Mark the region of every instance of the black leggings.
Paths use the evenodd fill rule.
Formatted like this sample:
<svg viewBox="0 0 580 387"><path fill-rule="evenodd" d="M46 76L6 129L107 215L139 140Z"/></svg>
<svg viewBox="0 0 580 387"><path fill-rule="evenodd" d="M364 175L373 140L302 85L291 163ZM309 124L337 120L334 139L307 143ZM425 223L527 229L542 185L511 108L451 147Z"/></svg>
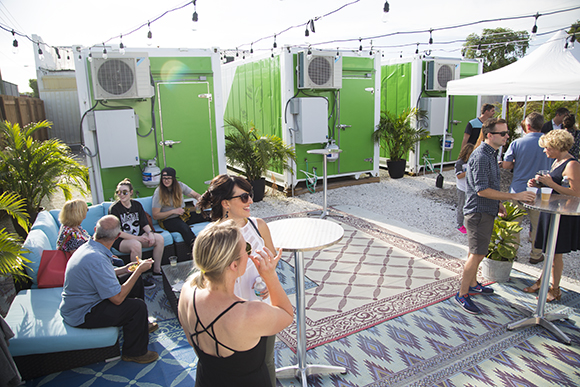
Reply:
<svg viewBox="0 0 580 387"><path fill-rule="evenodd" d="M186 244L190 253L191 253L191 249L195 240L195 234L191 230L189 226L190 225L207 221L203 214L199 214L192 212L187 222L185 222L179 217L168 219L163 220L163 228L170 232L176 232L180 233Z"/></svg>

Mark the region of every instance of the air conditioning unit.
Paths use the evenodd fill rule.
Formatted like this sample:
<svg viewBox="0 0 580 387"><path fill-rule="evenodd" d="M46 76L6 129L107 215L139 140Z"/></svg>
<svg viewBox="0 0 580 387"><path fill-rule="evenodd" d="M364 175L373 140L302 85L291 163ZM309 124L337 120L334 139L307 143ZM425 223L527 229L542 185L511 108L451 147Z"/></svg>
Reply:
<svg viewBox="0 0 580 387"><path fill-rule="evenodd" d="M427 62L426 91L445 91L448 82L459 78L460 73L459 68L460 63L457 61L434 60Z"/></svg>
<svg viewBox="0 0 580 387"><path fill-rule="evenodd" d="M154 95L154 89L151 83L149 56L145 53L133 53L131 54L115 56L110 55L108 59L98 58L93 58L91 64L91 71L93 90L95 100L132 99L149 98Z"/></svg>
<svg viewBox="0 0 580 387"><path fill-rule="evenodd" d="M340 89L342 86L342 56L338 56L334 53L326 52L319 52L308 55L307 52L298 52L298 89Z"/></svg>

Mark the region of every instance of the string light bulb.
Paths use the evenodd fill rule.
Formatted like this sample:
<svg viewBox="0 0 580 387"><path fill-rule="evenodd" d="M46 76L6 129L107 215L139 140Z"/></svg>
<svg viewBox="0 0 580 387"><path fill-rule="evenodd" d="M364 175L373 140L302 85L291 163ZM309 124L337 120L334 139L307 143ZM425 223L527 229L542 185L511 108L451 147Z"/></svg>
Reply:
<svg viewBox="0 0 580 387"><path fill-rule="evenodd" d="M148 42L147 40L147 45L150 46L152 45L152 33L150 27L150 22L148 22L148 26L149 30L147 34Z"/></svg>
<svg viewBox="0 0 580 387"><path fill-rule="evenodd" d="M482 53L481 44L478 44L476 52L476 56L478 56L478 57L482 55Z"/></svg>
<svg viewBox="0 0 580 387"><path fill-rule="evenodd" d="M387 23L389 20L389 15L390 6L387 0L385 3L383 7L383 13L381 19L381 20L383 23Z"/></svg>
<svg viewBox="0 0 580 387"><path fill-rule="evenodd" d="M309 23L310 23L310 28L312 32L313 33L317 32L315 30L314 21L312 18Z"/></svg>
<svg viewBox="0 0 580 387"><path fill-rule="evenodd" d="M253 43L251 43L250 55L251 54L253 54Z"/></svg>
<svg viewBox="0 0 580 387"><path fill-rule="evenodd" d="M359 38L359 45L360 43L359 47L359 51L362 51L363 49L362 42L362 38Z"/></svg>
<svg viewBox="0 0 580 387"><path fill-rule="evenodd" d="M417 45L416 49L415 54L419 54L419 43L417 43Z"/></svg>
<svg viewBox="0 0 580 387"><path fill-rule="evenodd" d="M430 29L430 32L429 45L432 45L433 44L432 31L434 30Z"/></svg>
<svg viewBox="0 0 580 387"><path fill-rule="evenodd" d="M104 60L108 59L108 55L107 50L104 43L103 44L103 50L102 57Z"/></svg>
<svg viewBox="0 0 580 387"><path fill-rule="evenodd" d="M12 30L12 34L14 38L12 45L12 50L13 54L17 54L19 50L18 49L18 42L16 38L15 37L15 32L16 31Z"/></svg>
<svg viewBox="0 0 580 387"><path fill-rule="evenodd" d="M196 0L191 1L193 2L194 8L194 12L192 17L192 21L194 22L198 22L198 15L196 11Z"/></svg>
<svg viewBox="0 0 580 387"><path fill-rule="evenodd" d="M273 48L277 48L276 37L276 33L274 36ZM273 53L272 54L273 56Z"/></svg>
<svg viewBox="0 0 580 387"><path fill-rule="evenodd" d="M309 35L308 22L305 29L305 37L309 37Z"/></svg>
<svg viewBox="0 0 580 387"><path fill-rule="evenodd" d="M45 57L41 48L40 47L40 43L38 46L38 56L40 61L44 61Z"/></svg>
<svg viewBox="0 0 580 387"><path fill-rule="evenodd" d="M61 57L58 47L54 47L55 52L58 59L61 59Z"/></svg>
<svg viewBox="0 0 580 387"><path fill-rule="evenodd" d="M390 5L389 5L388 1L385 1L384 8L383 6L383 11L384 13L388 13L390 9Z"/></svg>
<svg viewBox="0 0 580 387"><path fill-rule="evenodd" d="M92 53L89 52L88 56L87 58L89 62L92 62L93 58L92 57Z"/></svg>
<svg viewBox="0 0 580 387"><path fill-rule="evenodd" d="M126 52L124 44L122 42L122 35L121 33L120 38L121 40L119 46L119 51L121 55L125 55L125 51Z"/></svg>
<svg viewBox="0 0 580 387"><path fill-rule="evenodd" d="M540 15L538 12L535 16L534 26L533 27L531 31L531 35L530 40L535 40L537 32L537 20Z"/></svg>

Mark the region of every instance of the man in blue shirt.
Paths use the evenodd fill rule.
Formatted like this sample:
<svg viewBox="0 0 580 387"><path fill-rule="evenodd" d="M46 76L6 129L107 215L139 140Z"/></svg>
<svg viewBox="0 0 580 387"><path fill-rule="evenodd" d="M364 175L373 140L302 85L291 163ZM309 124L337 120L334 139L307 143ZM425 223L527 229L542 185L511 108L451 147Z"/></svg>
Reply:
<svg viewBox="0 0 580 387"><path fill-rule="evenodd" d="M505 209L500 201L511 200L531 201L535 199L535 194L526 191L518 193L505 193L500 191L500 175L498 161L498 149L505 144L509 136L506 121L502 119L492 118L483 123L482 130L484 141L472 154L468 162L468 168L466 172L467 185L466 202L464 209L465 225L467 229L469 252L468 258L465 264L460 288L454 300L466 311L473 314L478 314L482 312L471 300L470 295L481 294L493 294L493 289L483 286L477 282L477 273L479 265L488 252L495 216L505 214Z"/></svg>
<svg viewBox="0 0 580 387"><path fill-rule="evenodd" d="M136 283L141 274L150 269L153 262L151 259L141 261L139 265L122 285L118 282L116 271L111 263L112 254L110 249L114 241L120 234L120 224L118 218L111 215L107 215L99 220L95 228L94 237L78 249L72 256L67 264L60 311L65 322L69 325L82 328L94 328L112 326L123 327L124 340L122 354L122 360L140 363L149 363L154 361L159 357L156 352L148 351L148 335L155 327L148 324L148 315L146 303L141 299L127 297Z"/></svg>
<svg viewBox="0 0 580 387"><path fill-rule="evenodd" d="M528 180L534 177L539 170L549 170L553 160L548 158L538 143L539 139L543 134L541 131L544 120L544 116L534 111L525 118L525 130L526 134L522 137L511 142L504 156L504 160L501 164L501 167L507 169L513 169L513 176L510 188L511 193L521 192L526 190ZM515 204L527 212L531 223L530 238L532 245L529 262L535 264L544 260L542 250L534 247L535 238L539 217L539 211L528 209L524 209L523 205L516 202ZM520 236L518 232L516 236L516 242L520 244ZM520 223L522 218L517 219Z"/></svg>

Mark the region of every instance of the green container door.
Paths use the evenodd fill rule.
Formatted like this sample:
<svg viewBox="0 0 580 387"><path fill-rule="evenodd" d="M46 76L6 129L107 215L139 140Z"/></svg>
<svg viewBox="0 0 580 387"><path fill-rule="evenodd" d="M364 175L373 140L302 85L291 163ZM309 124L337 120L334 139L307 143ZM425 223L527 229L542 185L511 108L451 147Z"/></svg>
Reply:
<svg viewBox="0 0 580 387"><path fill-rule="evenodd" d="M340 125L351 125L345 129L335 128L335 138L339 146L343 151L340 155L339 161L328 164L328 174L343 174L373 169L374 149L374 144L372 140L372 134L374 130L374 104L375 94L364 90L368 88L374 89L375 85L374 78L352 77L343 77L342 86L340 93Z"/></svg>
<svg viewBox="0 0 580 387"><path fill-rule="evenodd" d="M176 169L178 179L202 194L208 188L204 182L210 180L219 173L214 125L211 119L211 99L199 96L210 94L208 82L170 82L158 84L158 91L160 111L160 123L161 137L158 141L181 141L173 146L161 146L162 155L164 162L158 163Z"/></svg>

